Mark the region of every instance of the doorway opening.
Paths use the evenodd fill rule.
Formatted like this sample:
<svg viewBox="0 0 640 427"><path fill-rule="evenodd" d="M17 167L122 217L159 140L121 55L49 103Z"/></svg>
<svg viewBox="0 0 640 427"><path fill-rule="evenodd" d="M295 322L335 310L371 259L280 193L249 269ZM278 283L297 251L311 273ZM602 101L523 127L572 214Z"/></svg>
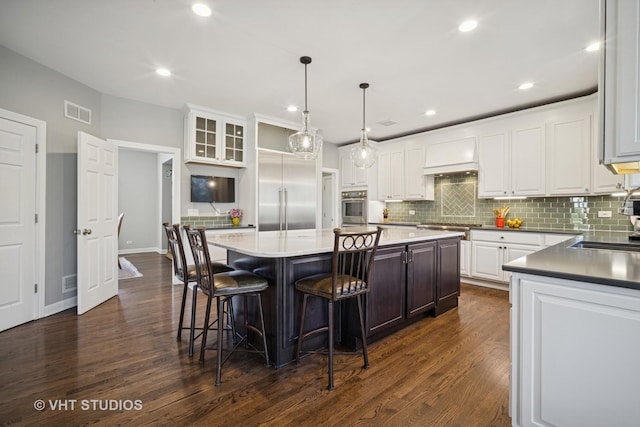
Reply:
<svg viewBox="0 0 640 427"><path fill-rule="evenodd" d="M338 226L339 211L338 206L339 206L338 199L339 192L338 185L338 169L322 168L322 229L332 229Z"/></svg>
<svg viewBox="0 0 640 427"><path fill-rule="evenodd" d="M119 254L151 252L166 253L167 247L166 238L162 226L162 222L179 223L181 212L180 196L181 180L181 150L177 148L125 141L112 140L118 147L120 168L119 175L118 210L126 213L119 240ZM135 164L135 168L126 166ZM147 204L143 200L152 200Z"/></svg>

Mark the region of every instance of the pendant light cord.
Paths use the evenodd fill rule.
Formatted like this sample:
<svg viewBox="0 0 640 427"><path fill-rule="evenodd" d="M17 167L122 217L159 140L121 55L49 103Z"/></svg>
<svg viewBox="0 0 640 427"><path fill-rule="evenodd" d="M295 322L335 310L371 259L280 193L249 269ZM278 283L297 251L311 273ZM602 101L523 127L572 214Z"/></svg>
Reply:
<svg viewBox="0 0 640 427"><path fill-rule="evenodd" d="M307 100L307 65L305 62L304 66L305 70L305 104L304 113L308 113Z"/></svg>
<svg viewBox="0 0 640 427"><path fill-rule="evenodd" d="M362 131L365 132L366 132L365 115L365 111L366 105L365 98L366 88L363 88L363 120Z"/></svg>

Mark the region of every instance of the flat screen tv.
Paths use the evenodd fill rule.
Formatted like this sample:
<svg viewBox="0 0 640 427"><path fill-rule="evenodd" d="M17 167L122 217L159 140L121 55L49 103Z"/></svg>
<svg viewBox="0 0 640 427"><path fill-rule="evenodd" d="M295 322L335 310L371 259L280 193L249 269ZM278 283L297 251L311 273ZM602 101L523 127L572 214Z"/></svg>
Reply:
<svg viewBox="0 0 640 427"><path fill-rule="evenodd" d="M191 202L218 203L235 203L235 179L227 177L219 177L196 175L191 175Z"/></svg>

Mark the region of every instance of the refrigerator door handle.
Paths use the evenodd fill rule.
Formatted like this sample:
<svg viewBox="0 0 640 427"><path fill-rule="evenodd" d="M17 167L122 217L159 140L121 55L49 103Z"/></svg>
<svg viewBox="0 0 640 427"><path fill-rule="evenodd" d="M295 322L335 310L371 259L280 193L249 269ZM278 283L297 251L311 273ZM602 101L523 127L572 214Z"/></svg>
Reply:
<svg viewBox="0 0 640 427"><path fill-rule="evenodd" d="M283 220L283 193L282 189L278 189L278 205L279 203L278 210L278 218L279 230L282 231L283 227L282 228Z"/></svg>
<svg viewBox="0 0 640 427"><path fill-rule="evenodd" d="M287 217L288 205L288 191L285 187L284 192L284 202L283 206L284 214L284 229L287 230L288 230L288 221Z"/></svg>

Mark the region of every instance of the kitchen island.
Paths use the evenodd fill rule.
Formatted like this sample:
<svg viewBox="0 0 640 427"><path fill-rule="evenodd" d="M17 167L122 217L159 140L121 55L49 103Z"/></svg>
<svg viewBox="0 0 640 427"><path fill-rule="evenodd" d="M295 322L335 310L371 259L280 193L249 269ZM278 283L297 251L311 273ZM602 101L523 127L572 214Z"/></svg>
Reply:
<svg viewBox="0 0 640 427"><path fill-rule="evenodd" d="M640 365L637 360L640 353L640 243L628 239L629 232L585 232L584 234L505 264L502 269L512 272L510 285L511 315L511 382L510 405L513 426L549 425L578 426L636 426L640 417Z"/></svg>
<svg viewBox="0 0 640 427"><path fill-rule="evenodd" d="M429 314L437 315L457 306L459 291L459 241L464 233L457 232L399 229L383 229L375 259L370 291L365 298L365 324L368 342L389 334ZM297 340L301 295L295 291L294 282L300 278L321 272L330 272L334 235L331 229L313 230L273 231L219 235L207 233L208 243L227 249L228 263L235 268L251 271L264 277L270 282L263 298L269 353L276 367L281 367L295 360L295 347ZM360 334L354 311L347 301L335 309L336 341L351 348L357 348ZM326 323L326 311L319 299L311 299L307 311L306 329ZM305 346L322 347L327 338L320 335L305 342ZM242 307L235 307L240 317L244 315ZM349 229L357 232L357 226ZM249 313L256 312L250 306Z"/></svg>

